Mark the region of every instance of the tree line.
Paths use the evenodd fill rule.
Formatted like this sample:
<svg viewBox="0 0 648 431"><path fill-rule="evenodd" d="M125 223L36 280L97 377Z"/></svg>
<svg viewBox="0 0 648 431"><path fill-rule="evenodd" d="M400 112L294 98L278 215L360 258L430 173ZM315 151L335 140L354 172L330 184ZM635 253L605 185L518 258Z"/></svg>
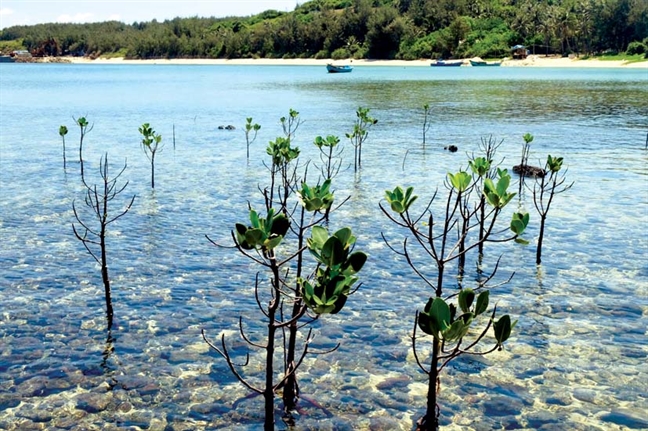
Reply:
<svg viewBox="0 0 648 431"><path fill-rule="evenodd" d="M423 58L503 57L510 54L510 46L524 44L535 54L598 54L610 52L618 53L645 54L648 41L648 3L644 0L313 0L297 6L293 12L267 11L250 17L195 17L127 24L115 21L85 24L44 24L8 27L0 31L0 48L21 46L38 56L121 56L134 59L176 58L360 58L413 60Z"/></svg>

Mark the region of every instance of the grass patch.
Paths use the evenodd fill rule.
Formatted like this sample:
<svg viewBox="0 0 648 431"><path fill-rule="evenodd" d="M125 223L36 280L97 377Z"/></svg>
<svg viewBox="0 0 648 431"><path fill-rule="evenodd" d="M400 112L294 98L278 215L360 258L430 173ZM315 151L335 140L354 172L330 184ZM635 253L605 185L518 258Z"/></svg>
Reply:
<svg viewBox="0 0 648 431"><path fill-rule="evenodd" d="M101 54L99 58L106 59L121 58L125 58L127 53L127 48L123 48L119 50L118 51L109 53Z"/></svg>
<svg viewBox="0 0 648 431"><path fill-rule="evenodd" d="M630 63L636 63L641 62L648 61L648 59L642 54L629 55L624 53L618 54L610 54L599 56L593 56L588 58L592 59L596 59L602 61L624 61Z"/></svg>
<svg viewBox="0 0 648 431"><path fill-rule="evenodd" d="M22 43L22 39L18 39L16 40L4 41L0 41L0 53L7 55L16 50L24 50L25 48Z"/></svg>

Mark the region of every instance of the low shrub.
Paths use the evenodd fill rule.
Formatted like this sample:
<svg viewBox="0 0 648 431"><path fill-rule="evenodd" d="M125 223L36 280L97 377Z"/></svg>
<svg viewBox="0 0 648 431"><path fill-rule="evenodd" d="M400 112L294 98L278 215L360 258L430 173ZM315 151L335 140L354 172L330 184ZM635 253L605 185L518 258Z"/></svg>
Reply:
<svg viewBox="0 0 648 431"><path fill-rule="evenodd" d="M330 53L327 50L323 49L316 53L314 57L316 59L326 59L330 57Z"/></svg>
<svg viewBox="0 0 648 431"><path fill-rule="evenodd" d="M331 57L332 59L337 60L347 59L347 58L351 57L350 53L349 52L346 48L338 48L332 52Z"/></svg>
<svg viewBox="0 0 648 431"><path fill-rule="evenodd" d="M626 53L628 55L647 54L648 50L645 44L641 42L637 41L632 41L628 46Z"/></svg>

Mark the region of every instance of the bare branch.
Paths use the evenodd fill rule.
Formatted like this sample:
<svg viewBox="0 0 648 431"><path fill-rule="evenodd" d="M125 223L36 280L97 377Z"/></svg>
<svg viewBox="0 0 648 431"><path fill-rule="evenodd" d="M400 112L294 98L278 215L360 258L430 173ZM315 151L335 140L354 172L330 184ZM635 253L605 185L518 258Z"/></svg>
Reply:
<svg viewBox="0 0 648 431"><path fill-rule="evenodd" d="M262 345L252 342L246 335L243 329L242 320L242 316L239 316L239 331L242 338L249 344L258 348L265 349L267 346Z"/></svg>

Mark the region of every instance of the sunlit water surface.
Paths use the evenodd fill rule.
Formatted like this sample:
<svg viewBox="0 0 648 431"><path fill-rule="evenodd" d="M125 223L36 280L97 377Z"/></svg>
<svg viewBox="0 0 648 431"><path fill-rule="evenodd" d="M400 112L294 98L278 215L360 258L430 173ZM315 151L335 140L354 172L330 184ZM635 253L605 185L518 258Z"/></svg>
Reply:
<svg viewBox="0 0 648 431"><path fill-rule="evenodd" d="M441 378L441 419L444 429L616 430L648 429L648 257L648 150L648 75L645 70L443 69L358 67L349 75L328 75L319 67L11 65L0 65L0 430L49 429L258 430L262 422L262 403L232 377L224 361L201 340L201 328L215 340L222 332L238 354L246 351L236 332L240 314L253 338L261 341L263 326L252 295L256 267L232 250L213 247L205 237L231 245L230 229L247 218L247 202L260 209L259 186L267 184L265 145L283 132L278 119L294 108L303 120L294 141L302 149L302 161L317 160L314 136L337 134L345 146L346 164L354 153L343 134L351 131L357 106L369 107L377 122L364 146L361 174L346 169L335 180L336 196L350 199L332 218L331 227L351 226L358 237L358 247L371 256L362 274L363 285L340 314L318 320L313 346L326 349L341 343L336 353L306 358L299 375L304 401L296 430L410 430L423 412L427 381L414 362L410 339L415 311L424 305L429 293L403 262L384 245L381 234L396 241L403 235L378 209L386 188L413 185L420 196L419 211L448 173L466 167L467 153L477 152L481 138L503 141L498 154L506 168L517 163L524 133L534 134L530 160L541 164L548 154L564 157L573 189L556 198L547 221L543 265L535 266L537 216L527 234L531 246L487 249L484 265L488 272L502 254L498 282L517 272L511 282L490 292L500 308L520 321L503 352L456 361ZM109 227L108 248L115 321L108 335L100 270L73 235L72 201L82 206L78 156L78 132L73 119L84 116L94 125L83 146L88 181L98 181L99 158L107 152L113 174L128 162L121 182L130 181L115 209L136 195L132 210ZM147 121L162 135L165 146L156 161L156 188L150 189L150 164L140 149L138 127ZM247 164L243 126L247 116L262 126ZM261 385L261 356L254 350L244 374ZM432 125L422 146L422 105L430 103ZM67 167L64 171L59 125L67 125ZM535 214L528 190L516 204ZM460 147L455 154L442 150L451 143ZM218 130L218 125L236 125L236 131ZM470 269L466 285L478 275Z"/></svg>

